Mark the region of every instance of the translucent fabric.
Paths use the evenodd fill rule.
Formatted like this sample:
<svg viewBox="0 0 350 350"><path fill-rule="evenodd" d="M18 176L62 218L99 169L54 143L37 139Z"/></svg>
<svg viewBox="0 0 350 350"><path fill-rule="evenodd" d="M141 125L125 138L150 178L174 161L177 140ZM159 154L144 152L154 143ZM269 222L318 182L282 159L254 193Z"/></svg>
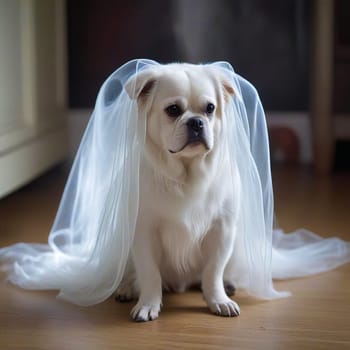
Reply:
<svg viewBox="0 0 350 350"><path fill-rule="evenodd" d="M146 135L146 118L138 118L137 103L131 100L123 87L130 77L146 69L156 69L160 66L157 62L142 59L131 61L119 68L105 81L98 95L95 108L83 138L66 185L57 215L47 244L18 244L0 249L0 258L11 282L21 287L29 289L59 289L58 297L80 305L92 305L103 301L115 291L123 277L132 243L138 214L140 163ZM258 298L269 299L286 296L288 292L276 292L271 278L286 278L303 276L328 270L350 261L350 244L337 238L325 239L304 230L285 235L280 229L273 230L273 195L270 168L268 138L264 112L257 93L253 86L235 73L228 63L218 62L211 64L222 71L231 82L236 92L227 105L224 120L226 132L223 139L224 151L230 160L232 187L235 191L235 206L237 210L237 235L232 256L225 271L237 287Z"/></svg>

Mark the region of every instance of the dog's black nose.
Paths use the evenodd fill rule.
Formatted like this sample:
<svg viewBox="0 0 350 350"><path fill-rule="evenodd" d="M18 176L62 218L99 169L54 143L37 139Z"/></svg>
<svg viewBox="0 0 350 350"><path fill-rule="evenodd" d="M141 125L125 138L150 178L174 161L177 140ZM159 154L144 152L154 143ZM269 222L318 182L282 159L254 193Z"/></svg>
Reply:
<svg viewBox="0 0 350 350"><path fill-rule="evenodd" d="M194 117L190 119L189 119L187 123L188 130L193 134L196 136L198 136L202 134L202 132L204 125L202 119L198 117Z"/></svg>

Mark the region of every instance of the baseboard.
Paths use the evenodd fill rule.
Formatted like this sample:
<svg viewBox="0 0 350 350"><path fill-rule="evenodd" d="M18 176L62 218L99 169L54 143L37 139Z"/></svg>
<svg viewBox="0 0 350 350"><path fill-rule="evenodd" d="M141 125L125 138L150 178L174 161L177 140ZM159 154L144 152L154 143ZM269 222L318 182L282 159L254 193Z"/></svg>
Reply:
<svg viewBox="0 0 350 350"><path fill-rule="evenodd" d="M53 166L66 159L68 151L67 143L63 141L67 140L66 129L62 128L38 136L34 139L27 142L19 147L12 150L0 156L0 167L1 171L0 178L0 198L4 197L32 180Z"/></svg>
<svg viewBox="0 0 350 350"><path fill-rule="evenodd" d="M311 128L310 117L307 112L278 112L272 111L270 112L266 112L267 123L269 127L287 127L293 131L297 137L299 141L300 157L299 161L302 163L312 163L312 145Z"/></svg>

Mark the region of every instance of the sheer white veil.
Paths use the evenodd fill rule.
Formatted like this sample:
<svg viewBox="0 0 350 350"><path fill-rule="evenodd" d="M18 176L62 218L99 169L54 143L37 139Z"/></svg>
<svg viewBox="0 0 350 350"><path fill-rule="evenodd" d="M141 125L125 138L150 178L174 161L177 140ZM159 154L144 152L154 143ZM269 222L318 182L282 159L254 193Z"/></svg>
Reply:
<svg viewBox="0 0 350 350"><path fill-rule="evenodd" d="M27 289L57 289L61 298L80 305L91 305L103 301L115 291L123 277L133 239L138 210L140 158L145 138L145 119L138 118L137 104L131 100L123 87L130 77L146 69L155 68L160 64L150 60L140 59L128 62L111 74L100 89L95 108L82 140L67 182L56 218L48 239L48 244L18 244L0 249L0 257L4 262L2 267L8 274L8 279L13 283ZM225 273L232 278L237 288L242 288L255 297L268 299L284 296L288 293L275 291L271 278L285 278L302 276L327 270L350 261L350 244L337 238L323 239L313 233L302 230L286 235L279 229L273 230L273 201L267 129L264 112L256 90L252 85L235 73L230 64L223 62L212 63L222 71L232 83L236 93L228 104L225 115L227 127L227 151L230 155L231 168L238 172L241 191L239 203L238 232L232 256Z"/></svg>

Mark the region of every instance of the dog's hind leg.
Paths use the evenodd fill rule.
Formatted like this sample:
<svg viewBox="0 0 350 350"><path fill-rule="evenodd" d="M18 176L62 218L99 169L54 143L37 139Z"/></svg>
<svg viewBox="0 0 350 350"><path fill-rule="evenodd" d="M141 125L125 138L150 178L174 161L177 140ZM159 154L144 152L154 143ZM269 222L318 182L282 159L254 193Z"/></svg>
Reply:
<svg viewBox="0 0 350 350"><path fill-rule="evenodd" d="M233 283L224 279L224 288L227 295L228 296L230 297L235 295L236 288L235 287Z"/></svg>
<svg viewBox="0 0 350 350"><path fill-rule="evenodd" d="M136 273L132 262L130 258L129 260L123 278L119 286L114 294L114 296L115 300L121 302L121 303L133 301L131 300L137 300L139 297L139 287L137 282Z"/></svg>

